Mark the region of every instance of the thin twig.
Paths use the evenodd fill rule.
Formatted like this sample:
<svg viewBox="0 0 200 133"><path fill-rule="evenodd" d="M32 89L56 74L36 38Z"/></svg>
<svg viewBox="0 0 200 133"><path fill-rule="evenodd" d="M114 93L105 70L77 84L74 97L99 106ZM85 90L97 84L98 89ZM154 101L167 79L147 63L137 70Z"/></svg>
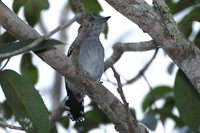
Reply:
<svg viewBox="0 0 200 133"><path fill-rule="evenodd" d="M0 71L2 71L6 66L10 60L10 58L8 58L4 65L0 68Z"/></svg>
<svg viewBox="0 0 200 133"><path fill-rule="evenodd" d="M154 90L153 89L151 85L150 84L150 83L144 74L142 75L144 79L149 87L150 91ZM154 106L155 109L158 110L158 107L157 107L155 102L153 102L152 106L153 104L152 108ZM152 98L149 100L154 101L157 99L155 97L150 97ZM163 127L165 127L164 123L162 122ZM165 132L165 129L164 130Z"/></svg>
<svg viewBox="0 0 200 133"><path fill-rule="evenodd" d="M150 84L150 83L147 79L145 75L143 74L142 76L146 82L152 92L153 89Z"/></svg>
<svg viewBox="0 0 200 133"><path fill-rule="evenodd" d="M70 21L58 26L58 27L53 30L50 32L46 34L41 37L40 37L34 41L34 42L29 45L26 46L14 51L8 53L2 54L0 54L0 58L6 58L19 54L23 53L35 47L41 43L43 41L59 31L69 26L79 18L83 17L82 16L82 14L80 13L78 14L76 14L76 16L70 20Z"/></svg>
<svg viewBox="0 0 200 133"><path fill-rule="evenodd" d="M114 74L114 76L116 79L118 86L117 90L120 95L120 97L121 97L124 104L124 106L126 110L126 116L128 121L129 129L131 132L135 132L134 131L131 124L130 119L130 115L128 115L129 113L129 104L126 100L125 96L123 92L122 85L120 77L118 73L114 67L115 66L111 66L111 68Z"/></svg>
<svg viewBox="0 0 200 133"><path fill-rule="evenodd" d="M2 121L0 121L0 126L4 128L7 128L19 130L24 130L22 131L26 130L22 128L23 127L15 126L11 125L6 123Z"/></svg>
<svg viewBox="0 0 200 133"><path fill-rule="evenodd" d="M104 64L105 64L104 67L106 71L109 67L110 67L114 65L121 57L123 54L123 53L131 51L146 51L158 48L158 46L152 39L151 41L147 41L136 43L119 43L119 42L113 45L113 52L111 56L106 60Z"/></svg>
<svg viewBox="0 0 200 133"><path fill-rule="evenodd" d="M111 66L111 68L114 74L114 76L116 79L118 86L117 90L119 93L125 106L126 106L127 109L128 107L128 102L127 102L122 89L122 85L121 80L119 75L114 67L115 66Z"/></svg>
<svg viewBox="0 0 200 133"><path fill-rule="evenodd" d="M158 50L158 47L155 51L155 52L153 56L150 60L139 72L135 77L129 80L125 83L122 85L126 85L134 82L140 78L148 68L155 58L157 54Z"/></svg>
<svg viewBox="0 0 200 133"><path fill-rule="evenodd" d="M151 85L150 84L150 83L144 74L142 76L146 82L149 87L150 91L154 90L153 89ZM156 110L157 109L158 109L155 103L153 103L153 104ZM150 100L154 100L154 96L153 99Z"/></svg>

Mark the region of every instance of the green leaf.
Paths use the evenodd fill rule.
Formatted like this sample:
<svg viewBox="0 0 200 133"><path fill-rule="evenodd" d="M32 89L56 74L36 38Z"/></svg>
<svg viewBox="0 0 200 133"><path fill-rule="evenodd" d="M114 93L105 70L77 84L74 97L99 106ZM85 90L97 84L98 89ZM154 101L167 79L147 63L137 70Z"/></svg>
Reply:
<svg viewBox="0 0 200 133"><path fill-rule="evenodd" d="M11 34L6 31L7 32L5 32L1 35L0 36L0 45L2 45L4 43L15 41L16 41L16 38L11 35Z"/></svg>
<svg viewBox="0 0 200 133"><path fill-rule="evenodd" d="M32 63L32 54L30 53L26 53L24 54L23 54L20 65L20 69L21 73L23 76L25 78L31 82L35 85L37 83L38 79L38 75L39 75L37 67Z"/></svg>
<svg viewBox="0 0 200 133"><path fill-rule="evenodd" d="M170 7L172 13L175 14L189 7L195 6L199 1L200 0L179 0L178 2L174 2L174 0L166 0L167 5Z"/></svg>
<svg viewBox="0 0 200 133"><path fill-rule="evenodd" d="M180 25L180 29L181 29L185 36L189 37L192 31L192 25L193 21L200 21L200 15L199 17L200 7L197 7L195 8L186 15L185 16L181 21L179 24Z"/></svg>
<svg viewBox="0 0 200 133"><path fill-rule="evenodd" d="M148 96L145 96L145 98L142 103L142 109L144 112L149 108L151 108L152 104L154 104L157 100L165 98L169 96L173 95L172 90L173 89L167 86L160 86L155 88L146 95Z"/></svg>
<svg viewBox="0 0 200 133"><path fill-rule="evenodd" d="M85 116L86 120L84 122L80 123L76 123L74 127L79 131L77 132L81 132L85 133L92 129L96 128L101 124L106 124L110 123L110 121L107 117L98 107L93 101L90 105L93 107L92 110L89 111L85 113Z"/></svg>
<svg viewBox="0 0 200 133"><path fill-rule="evenodd" d="M91 14L92 13L99 14L100 12L101 10L102 12L102 7L101 6L97 0L82 0L80 1L84 4L86 11L86 13Z"/></svg>
<svg viewBox="0 0 200 133"><path fill-rule="evenodd" d="M163 97L164 103L159 109L158 107L154 108L150 108L150 111L149 109L148 114L158 118L158 116L160 121L161 119L162 123L166 123L164 122L169 118L170 118L175 121L177 127L181 127L183 124L183 123L177 116L173 114L174 112L172 111L174 107L175 103L174 102L174 97L172 96L168 96L164 98Z"/></svg>
<svg viewBox="0 0 200 133"><path fill-rule="evenodd" d="M17 42L7 43L0 45L0 54L3 54L12 52L23 48L23 47L27 47L25 46L29 45L37 39L28 39L30 40L26 40ZM63 43L57 40L53 39L47 39L49 40L45 40L38 45L32 48L30 48L25 52L32 51L30 50L35 51L42 50L53 46L63 44Z"/></svg>
<svg viewBox="0 0 200 133"><path fill-rule="evenodd" d="M185 126L180 118L174 114L173 115L173 111L168 111L164 110L166 109L166 107L162 107L160 108L156 108L149 111L148 114L153 115L151 116L159 117L157 118L163 122L161 123L165 123L165 121L171 118L175 123L176 124L175 126L180 128L181 127Z"/></svg>
<svg viewBox="0 0 200 133"><path fill-rule="evenodd" d="M158 108L159 111L158 112L160 116L160 119L164 124L166 120L168 118L174 117L172 116L174 115L172 110L174 107L175 103L174 102L174 98L172 97L168 97L164 99L165 101L164 105L159 109Z"/></svg>
<svg viewBox="0 0 200 133"><path fill-rule="evenodd" d="M76 9L74 5L73 4L73 0L69 0L68 2L68 6L71 8L72 12L74 12L75 14L76 10Z"/></svg>
<svg viewBox="0 0 200 133"><path fill-rule="evenodd" d="M27 0L14 0L13 3L12 7L14 12L17 13L18 13L20 8L23 6L25 5L23 4L25 4Z"/></svg>
<svg viewBox="0 0 200 133"><path fill-rule="evenodd" d="M69 117L67 116L63 116L65 117L60 117L58 120L58 121L66 130L69 126Z"/></svg>
<svg viewBox="0 0 200 133"><path fill-rule="evenodd" d="M38 92L31 83L20 75L15 72L11 70L0 71L0 83L4 93L7 101L15 115L16 119L25 130L29 133L50 133L50 123L48 117L48 111L39 93Z"/></svg>
<svg viewBox="0 0 200 133"><path fill-rule="evenodd" d="M181 119L182 119L184 123L188 125L194 132L199 132L200 122L200 96L199 94L190 82L189 80L181 70L179 68L179 70L176 76L174 89L175 95L175 102L179 111Z"/></svg>
<svg viewBox="0 0 200 133"><path fill-rule="evenodd" d="M42 10L47 9L49 8L49 4L47 0L27 0L25 4L24 11L25 14L24 14L27 21L31 26L33 26L38 22L40 18L40 14Z"/></svg>
<svg viewBox="0 0 200 133"><path fill-rule="evenodd" d="M4 119L8 119L12 117L13 113L13 112L11 108L7 102L7 101L2 102L4 103L0 103L0 109L1 115L2 115Z"/></svg>
<svg viewBox="0 0 200 133"><path fill-rule="evenodd" d="M93 13L98 14L103 10L101 6L97 0L81 0L82 4L83 3L86 10L86 13L89 14ZM77 11L75 10L76 8L73 4L73 0L69 0L69 5L73 12L75 13Z"/></svg>

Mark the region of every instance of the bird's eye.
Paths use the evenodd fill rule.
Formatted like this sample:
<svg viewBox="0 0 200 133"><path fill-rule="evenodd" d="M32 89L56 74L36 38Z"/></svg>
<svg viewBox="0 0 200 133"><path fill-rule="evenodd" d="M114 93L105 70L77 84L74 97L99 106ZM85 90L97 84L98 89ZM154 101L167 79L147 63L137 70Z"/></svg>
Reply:
<svg viewBox="0 0 200 133"><path fill-rule="evenodd" d="M94 21L94 17L90 17L89 21L92 22Z"/></svg>

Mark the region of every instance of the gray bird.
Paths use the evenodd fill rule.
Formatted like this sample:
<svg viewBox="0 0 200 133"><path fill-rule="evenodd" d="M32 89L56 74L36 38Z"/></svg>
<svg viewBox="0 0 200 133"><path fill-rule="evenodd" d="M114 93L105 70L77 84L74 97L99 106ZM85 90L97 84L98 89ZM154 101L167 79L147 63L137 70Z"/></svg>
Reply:
<svg viewBox="0 0 200 133"><path fill-rule="evenodd" d="M87 36L82 43L80 48L78 60L81 67L89 73L92 77L94 80L99 81L104 71L104 49L100 41L99 37L103 29L103 27L104 23L111 17L103 17L99 15L89 15L85 18L91 23L91 29ZM84 98L85 94L78 88L77 88L70 82L66 79L65 78L65 82L67 93L67 95L65 104L65 108L68 113L68 114L72 121L80 122L84 121L84 107L83 102L84 104ZM67 55L69 58L73 53L73 46L70 46L70 48ZM78 33L82 30L82 26L79 27Z"/></svg>

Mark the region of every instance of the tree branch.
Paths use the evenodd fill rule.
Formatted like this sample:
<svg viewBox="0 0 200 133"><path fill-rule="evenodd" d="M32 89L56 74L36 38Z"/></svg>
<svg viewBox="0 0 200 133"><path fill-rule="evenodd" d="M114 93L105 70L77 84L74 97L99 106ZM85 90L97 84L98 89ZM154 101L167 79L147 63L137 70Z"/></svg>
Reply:
<svg viewBox="0 0 200 133"><path fill-rule="evenodd" d="M147 64L142 68L136 76L131 79L130 79L127 81L126 82L124 85L126 85L134 82L140 78L140 77L144 75L144 73L148 68L155 58L157 54L158 50L157 48L154 54Z"/></svg>
<svg viewBox="0 0 200 133"><path fill-rule="evenodd" d="M128 1L120 0L107 0L105 1L109 4L119 12L138 25L143 31L148 33L153 39L168 55L176 64L179 68L180 67L187 76L191 82L200 94L200 80L199 82L200 76L200 52L199 48L193 45L188 41L180 34L181 32L177 29L179 28L172 29L177 26L175 22L174 22L170 16L168 10L164 10L166 9L166 4L158 4L161 11L159 15L151 6L150 6L143 0L132 0ZM163 12L164 16L160 16ZM165 14L169 14L166 17ZM162 18L164 17L165 19Z"/></svg>
<svg viewBox="0 0 200 133"><path fill-rule="evenodd" d="M121 102L106 88L101 84L95 81L94 81L88 77L81 77L76 73L74 68L70 60L65 55L61 53L56 49L51 49L44 51L35 53L41 58L41 59L53 68L58 72L64 76L71 82L77 86L81 86L79 87L95 102L96 102L112 122L114 123L117 130L122 133L127 132L125 133L130 133L128 121L130 121L135 133L143 133L147 132L145 128L139 125L133 118L130 113L127 115L131 116L127 119L126 110ZM25 23L20 19L1 2L0 3L0 23L4 28L5 29L19 40L23 40L31 38L36 38L41 36L32 28Z"/></svg>
<svg viewBox="0 0 200 133"><path fill-rule="evenodd" d="M111 68L114 74L114 76L116 79L118 86L117 90L121 97L123 102L126 107L127 109L129 105L127 101L126 100L125 96L123 92L121 80L119 75L115 69L114 66L111 66Z"/></svg>
<svg viewBox="0 0 200 133"><path fill-rule="evenodd" d="M121 98L124 104L124 106L126 109L127 120L130 120L129 116L130 118L129 112L130 114L129 109L129 105L127 101L126 100L125 96L123 92L121 81L120 77L116 70L115 70L114 66L111 66L112 71L113 69L114 76L116 79L118 86L117 90L120 95ZM134 130L131 125L131 121L128 121L129 126L129 130L132 132L134 132Z"/></svg>
<svg viewBox="0 0 200 133"><path fill-rule="evenodd" d="M6 123L2 121L0 121L0 125L1 127L13 129L18 130L22 130L23 132L24 129L22 127L16 126L11 125Z"/></svg>
<svg viewBox="0 0 200 133"><path fill-rule="evenodd" d="M133 51L145 51L154 49L158 47L156 43L155 42L151 40L151 41L142 42L136 43L117 43L113 45L113 52L111 56L105 61L105 70L106 70L110 67L112 66L120 59L124 52Z"/></svg>

